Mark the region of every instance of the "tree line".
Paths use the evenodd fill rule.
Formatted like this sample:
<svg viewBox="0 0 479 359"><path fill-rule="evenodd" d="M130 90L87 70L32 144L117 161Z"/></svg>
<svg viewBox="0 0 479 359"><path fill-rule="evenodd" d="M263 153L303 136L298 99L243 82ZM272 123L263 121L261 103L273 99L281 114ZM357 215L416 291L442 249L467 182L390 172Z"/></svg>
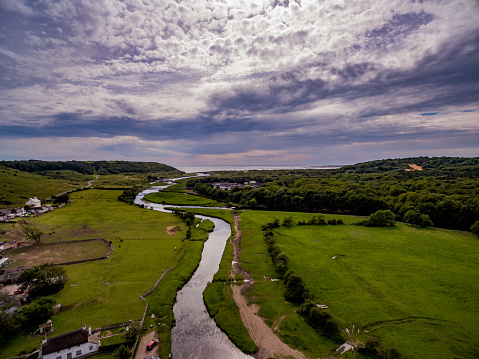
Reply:
<svg viewBox="0 0 479 359"><path fill-rule="evenodd" d="M470 230L471 226L479 219L479 158L433 158L421 157L398 160L385 160L345 167L337 170L302 170L280 171L251 171L250 177L235 176L244 182L255 180L263 184L256 188L246 186L227 191L213 188L209 182L231 180L236 177L220 176L194 179L187 181L187 186L192 187L195 192L221 202L227 202L245 207L287 211L317 212L368 216L379 210L391 210L399 221L407 220L419 225L429 226L433 223L437 227L461 230ZM423 169L406 171L409 167L408 163L420 163Z"/></svg>
<svg viewBox="0 0 479 359"><path fill-rule="evenodd" d="M31 160L17 160L15 161L0 161L0 166L3 166L27 172L38 172L56 170L70 170L84 174L92 175L96 173L101 174L113 174L134 172L135 173L146 173L165 172L178 171L177 169L171 166L154 162L141 162L119 161L53 161Z"/></svg>

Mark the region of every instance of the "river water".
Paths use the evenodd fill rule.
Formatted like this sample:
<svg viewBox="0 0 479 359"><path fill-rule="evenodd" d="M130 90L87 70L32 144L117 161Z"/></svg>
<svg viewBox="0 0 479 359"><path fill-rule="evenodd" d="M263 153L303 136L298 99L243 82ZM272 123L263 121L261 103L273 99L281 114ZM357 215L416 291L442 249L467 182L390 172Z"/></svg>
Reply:
<svg viewBox="0 0 479 359"><path fill-rule="evenodd" d="M200 264L192 277L177 294L176 303L173 308L176 324L172 331L172 353L174 358L189 359L253 359L239 350L217 326L213 319L209 315L203 301L203 293L208 283L212 281L214 274L218 271L220 262L228 239L231 234L230 225L225 221L215 218L196 215L197 218L212 220L215 225L214 231L210 233L209 238L205 243ZM146 208L165 212L169 212L164 205L142 201L146 194L160 191L168 186L154 186L140 193L135 199L135 204L145 204ZM195 208L193 207L173 206L179 208Z"/></svg>

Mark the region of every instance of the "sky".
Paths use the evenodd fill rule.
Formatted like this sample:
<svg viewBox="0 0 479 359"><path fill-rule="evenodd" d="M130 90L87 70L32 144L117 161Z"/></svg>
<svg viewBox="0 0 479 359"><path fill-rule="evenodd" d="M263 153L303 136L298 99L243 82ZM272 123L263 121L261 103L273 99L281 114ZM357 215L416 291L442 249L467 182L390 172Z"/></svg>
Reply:
<svg viewBox="0 0 479 359"><path fill-rule="evenodd" d="M223 0L0 0L0 159L156 161L177 167L198 165L341 165L379 159L415 156L479 156L479 0L357 0L257 0L253 1Z"/></svg>

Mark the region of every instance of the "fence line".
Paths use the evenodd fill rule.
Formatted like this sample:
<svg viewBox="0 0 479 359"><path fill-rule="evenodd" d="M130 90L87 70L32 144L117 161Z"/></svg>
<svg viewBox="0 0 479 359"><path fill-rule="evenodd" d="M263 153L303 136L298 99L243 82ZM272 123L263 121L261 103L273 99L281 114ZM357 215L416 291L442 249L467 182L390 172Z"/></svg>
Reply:
<svg viewBox="0 0 479 359"><path fill-rule="evenodd" d="M148 307L148 303L145 298L147 296L153 292L170 269L171 268L166 268L164 272L163 273L150 290L143 295L139 297L144 303L145 305L145 309L140 324L140 328L143 328L143 326L147 311ZM132 353L130 359L134 359L133 358L135 354L140 336L139 334L135 342L133 347L132 348Z"/></svg>

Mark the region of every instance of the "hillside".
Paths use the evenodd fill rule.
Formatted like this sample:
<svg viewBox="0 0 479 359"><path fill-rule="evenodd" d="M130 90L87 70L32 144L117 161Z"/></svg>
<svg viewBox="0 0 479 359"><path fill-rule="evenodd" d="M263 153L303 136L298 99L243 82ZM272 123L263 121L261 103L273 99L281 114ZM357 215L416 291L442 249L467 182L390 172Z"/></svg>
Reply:
<svg viewBox="0 0 479 359"><path fill-rule="evenodd" d="M24 206L26 201L32 197L36 197L40 199L44 199L54 195L81 187L86 186L88 180L94 179L94 176L80 173L70 170L54 171L49 171L42 175L35 173L26 172L6 167L0 166L0 208L8 208Z"/></svg>
<svg viewBox="0 0 479 359"><path fill-rule="evenodd" d="M45 161L30 160L26 161L0 161L0 208L8 208L24 206L29 197L36 197L42 200L66 191L71 191L86 186L88 182L97 179L94 184L106 188L129 188L133 186L142 186L155 180L159 177L168 177L180 175L182 172L171 166L152 162L104 161Z"/></svg>
<svg viewBox="0 0 479 359"><path fill-rule="evenodd" d="M38 172L47 171L70 170L85 174L102 174L135 173L144 173L167 172L177 171L177 169L171 166L154 162L141 162L119 161L52 161L30 160L24 161L0 161L0 166L3 166L12 168L27 172Z"/></svg>

